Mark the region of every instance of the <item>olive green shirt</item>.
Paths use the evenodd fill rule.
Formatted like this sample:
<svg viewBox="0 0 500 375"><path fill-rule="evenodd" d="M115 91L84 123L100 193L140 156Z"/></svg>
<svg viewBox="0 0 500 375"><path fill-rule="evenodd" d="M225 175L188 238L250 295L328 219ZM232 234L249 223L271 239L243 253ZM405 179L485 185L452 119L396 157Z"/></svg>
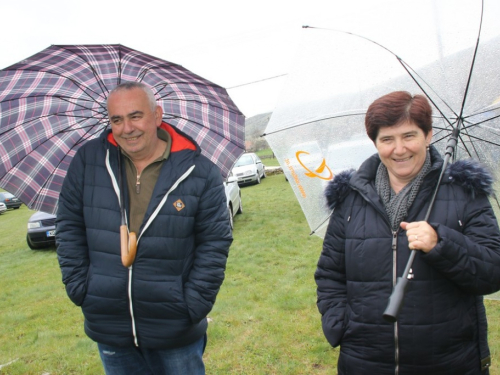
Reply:
<svg viewBox="0 0 500 375"><path fill-rule="evenodd" d="M166 130L158 128L157 133L158 138L168 143L163 155L144 168L140 175L137 174L137 170L131 158L122 150L122 154L126 156L124 159L127 179L127 185L129 193L129 205L130 209L129 222L129 231L138 234L150 201L164 161L167 160L170 154L172 139Z"/></svg>

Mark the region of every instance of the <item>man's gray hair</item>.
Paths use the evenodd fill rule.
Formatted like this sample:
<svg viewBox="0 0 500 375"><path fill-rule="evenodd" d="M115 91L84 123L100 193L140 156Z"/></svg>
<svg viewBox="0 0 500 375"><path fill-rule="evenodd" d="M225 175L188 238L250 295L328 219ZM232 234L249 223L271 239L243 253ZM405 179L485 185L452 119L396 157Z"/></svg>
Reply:
<svg viewBox="0 0 500 375"><path fill-rule="evenodd" d="M106 102L106 106L108 104L108 100L112 93L119 91L135 89L136 88L141 89L146 95L152 111L156 110L157 103L156 99L151 88L147 85L141 82L135 81L125 81L120 84L113 89L109 94Z"/></svg>

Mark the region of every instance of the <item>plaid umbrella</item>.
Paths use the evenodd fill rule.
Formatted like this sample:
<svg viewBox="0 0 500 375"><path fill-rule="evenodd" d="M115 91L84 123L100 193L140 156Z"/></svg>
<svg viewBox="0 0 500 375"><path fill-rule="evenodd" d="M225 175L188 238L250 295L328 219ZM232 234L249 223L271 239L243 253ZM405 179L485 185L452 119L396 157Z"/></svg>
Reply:
<svg viewBox="0 0 500 375"><path fill-rule="evenodd" d="M193 138L200 146L203 154L219 166L222 176L226 178L232 166L244 149L244 117L223 88L193 73L179 65L145 54L121 45L53 45L29 58L0 71L0 186L18 197L30 208L51 213L56 211L59 192L68 167L72 158L83 143L97 137L110 126L106 106L106 97L115 86L124 81L140 81L150 86L164 112L164 121L178 128Z"/></svg>

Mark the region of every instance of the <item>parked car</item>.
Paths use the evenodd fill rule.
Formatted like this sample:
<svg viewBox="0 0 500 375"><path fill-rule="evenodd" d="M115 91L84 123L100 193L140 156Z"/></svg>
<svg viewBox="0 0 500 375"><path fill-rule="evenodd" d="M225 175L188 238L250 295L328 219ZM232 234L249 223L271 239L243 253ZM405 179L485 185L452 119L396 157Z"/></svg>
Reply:
<svg viewBox="0 0 500 375"><path fill-rule="evenodd" d="M245 153L238 159L233 167L232 171L232 175L238 179L238 185L255 184L260 184L262 178L266 177L265 171L265 167L260 158L254 153Z"/></svg>
<svg viewBox="0 0 500 375"><path fill-rule="evenodd" d="M3 212L7 211L7 209L6 205L2 202L0 202L0 214L5 213Z"/></svg>
<svg viewBox="0 0 500 375"><path fill-rule="evenodd" d="M0 192L0 202L3 202L7 207L9 209L13 208L14 209L19 209L19 208L22 204L22 202L16 197L12 194L8 192Z"/></svg>
<svg viewBox="0 0 500 375"><path fill-rule="evenodd" d="M237 182L237 178L231 175L224 184L226 196L231 228L233 228L233 219L236 214L241 214L243 211L241 197L241 191L239 186Z"/></svg>
<svg viewBox="0 0 500 375"><path fill-rule="evenodd" d="M26 238L28 246L33 250L42 248L55 246L55 222L56 216L44 212L38 211L29 218L27 226L27 236Z"/></svg>

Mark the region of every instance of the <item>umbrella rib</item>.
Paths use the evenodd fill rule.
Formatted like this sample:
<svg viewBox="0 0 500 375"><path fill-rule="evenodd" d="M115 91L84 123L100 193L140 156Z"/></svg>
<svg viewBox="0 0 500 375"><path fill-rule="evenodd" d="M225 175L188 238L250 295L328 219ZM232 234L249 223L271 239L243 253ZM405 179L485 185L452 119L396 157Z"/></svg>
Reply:
<svg viewBox="0 0 500 375"><path fill-rule="evenodd" d="M321 121L339 118L354 116L363 116L365 115L364 111L359 113L354 113L339 115L327 117L322 118L290 126L288 126L285 128L280 129L266 133L265 133L260 136L267 136L271 134L279 133L279 132L295 128L313 123Z"/></svg>
<svg viewBox="0 0 500 375"><path fill-rule="evenodd" d="M90 99L72 97L59 95L53 95L47 94L45 95L31 95L15 98L10 99L2 101L2 103L7 103L21 100L21 99L44 98L55 98L60 99L72 104L82 107L82 108L91 110L93 108L91 107L86 107L79 103L71 100L72 99L89 103L95 103L100 104L93 99L89 100ZM105 108L101 105L100 106L101 108Z"/></svg>
<svg viewBox="0 0 500 375"><path fill-rule="evenodd" d="M325 219L318 225L317 225L315 229L311 231L310 236L317 233L315 232L328 221L333 214L335 210L334 208Z"/></svg>
<svg viewBox="0 0 500 375"><path fill-rule="evenodd" d="M430 96L427 92L422 86L415 78L412 72L426 84L447 107L456 115L457 115L444 99L441 98L431 87L427 82L414 71L414 69L401 59L399 56L395 55L398 60L403 67L407 72L412 79L422 91L428 99L434 106L439 112L444 120L451 126L453 126L449 120L445 115L440 108Z"/></svg>
<svg viewBox="0 0 500 375"><path fill-rule="evenodd" d="M54 47L57 47L63 50L67 51L67 53L77 56L79 58L84 61L91 71L98 84L100 88L102 93L106 92L107 93L108 91L104 83L100 77L91 63L87 60L82 57L85 55L77 55L72 51L68 50L65 46L61 45L57 45ZM98 93L93 90L92 91L97 94ZM77 86L81 87L80 85Z"/></svg>
<svg viewBox="0 0 500 375"><path fill-rule="evenodd" d="M483 142L497 146L500 146L500 143L494 142L486 139L480 138L476 136L469 134L466 135L470 138L472 138L481 142Z"/></svg>
<svg viewBox="0 0 500 375"><path fill-rule="evenodd" d="M449 136L449 133L446 134L440 138L438 139L433 140L431 143L433 144L437 143L441 141ZM447 129L442 129L445 130Z"/></svg>
<svg viewBox="0 0 500 375"><path fill-rule="evenodd" d="M459 132L458 138L460 141L467 154L470 156L468 157L472 157L472 154L469 148L465 143L463 135L465 135L460 133ZM479 155L475 146L473 142L471 140L471 146L474 151L475 155L479 157ZM470 138L471 138L471 135L469 134L465 134Z"/></svg>
<svg viewBox="0 0 500 375"><path fill-rule="evenodd" d="M364 36L354 33L342 30L326 28L321 28L307 25L302 28L308 28L338 32L343 33L357 37L365 40L376 45L385 50L395 57L401 65L406 71L414 82L422 91L428 99L441 114L446 121L449 122L445 115L430 96L427 92L422 86L415 78L415 76L421 79L436 95L438 97L442 100L449 109L453 111L451 107L447 104L445 100L440 97L422 77L420 77L416 71L399 56L388 48L373 40Z"/></svg>
<svg viewBox="0 0 500 375"><path fill-rule="evenodd" d="M62 112L58 112L50 113L46 115L42 116L39 116L35 119L48 118L52 116L62 116L78 118L81 117L87 120L88 116L77 116L73 114L69 115L66 114L71 113L73 112L68 110L69 111ZM5 129L4 131L0 132L0 136L18 127L22 127L29 123L33 121L33 119L28 119L28 120L19 124L18 124L12 128ZM63 97L58 97L58 98L79 106L87 110L93 111L93 112L97 114L102 115L102 112L97 111L91 107L86 107L82 105L69 101L65 100L65 98ZM13 99L7 101L3 102L6 103L10 101L16 100L18 99ZM90 102L92 101L87 101Z"/></svg>
<svg viewBox="0 0 500 375"><path fill-rule="evenodd" d="M482 27L483 18L484 6L484 0L482 0L481 3L481 14L478 33L477 39L476 43L472 60L468 78L465 90L462 104L460 112L459 118L462 118L469 89L470 84L472 77L472 75L474 68L477 55L480 39Z"/></svg>
<svg viewBox="0 0 500 375"><path fill-rule="evenodd" d="M117 71L118 69L117 76L117 86L121 84L122 72L122 50L120 47L118 50L119 59L118 60L118 64Z"/></svg>
<svg viewBox="0 0 500 375"><path fill-rule="evenodd" d="M83 84L80 84L75 80L60 73L58 73L54 71L41 70L25 69L17 69L15 70L30 71L37 73L41 72L59 77L66 79L74 84L84 92L86 93L89 91L96 95L94 96L101 97L101 94L100 94L94 90L93 90L86 86L83 86ZM2 70L5 71L9 71L8 67L7 69ZM89 95L90 98L94 97L91 95ZM100 103L97 101L96 99L96 103ZM99 86L101 86L100 83Z"/></svg>
<svg viewBox="0 0 500 375"><path fill-rule="evenodd" d="M96 131L96 132L89 134L90 132L88 131L83 135L80 138L70 149L71 151L76 146L83 142L84 142L95 134L103 131L101 130ZM37 194L33 196L32 200L28 205L30 208L32 203L35 199L35 196L39 194L40 190L41 192L49 182L49 179L46 179L37 191ZM51 139L48 138L34 148L31 152L35 151L37 149ZM64 158L55 165L54 171L58 169ZM69 131L67 128L63 130L59 131L52 136L62 133ZM17 163L12 166L15 167L24 160L24 159L28 154L17 162ZM96 124L78 128L79 129L83 129L87 127L91 128L96 126Z"/></svg>
<svg viewBox="0 0 500 375"><path fill-rule="evenodd" d="M474 123L471 123L466 126L465 125L461 128L469 129L467 128L472 128L477 126L482 125L492 120L500 118L500 115L497 115L482 121Z"/></svg>

